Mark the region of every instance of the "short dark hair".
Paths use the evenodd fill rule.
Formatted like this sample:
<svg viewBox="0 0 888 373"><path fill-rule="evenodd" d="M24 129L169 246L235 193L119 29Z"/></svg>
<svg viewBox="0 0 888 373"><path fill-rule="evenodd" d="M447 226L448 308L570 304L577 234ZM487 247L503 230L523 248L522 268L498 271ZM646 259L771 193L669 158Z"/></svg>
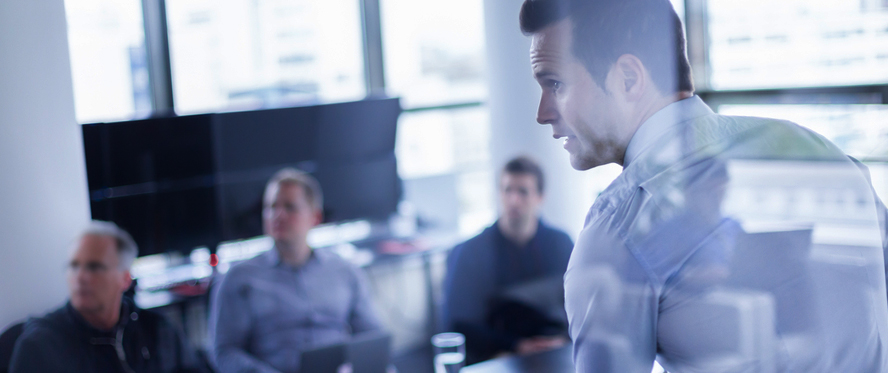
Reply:
<svg viewBox="0 0 888 373"><path fill-rule="evenodd" d="M537 190L539 194L543 194L544 188L544 176L541 168L537 162L526 156L519 156L507 162L503 169L503 173L512 174L529 174L534 176L537 182Z"/></svg>
<svg viewBox="0 0 888 373"><path fill-rule="evenodd" d="M603 89L607 74L618 58L625 53L638 57L649 71L656 86L665 94L694 90L689 62L686 53L686 43L682 23L669 0L524 0L519 17L522 33L532 35L553 24L568 18L573 22L573 39L572 52L584 65L597 84Z"/></svg>

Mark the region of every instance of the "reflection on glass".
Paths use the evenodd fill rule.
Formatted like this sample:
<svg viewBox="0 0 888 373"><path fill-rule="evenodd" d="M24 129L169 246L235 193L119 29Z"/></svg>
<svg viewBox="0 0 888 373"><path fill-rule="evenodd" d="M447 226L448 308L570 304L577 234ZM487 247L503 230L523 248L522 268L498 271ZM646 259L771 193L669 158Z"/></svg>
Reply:
<svg viewBox="0 0 888 373"><path fill-rule="evenodd" d="M167 11L175 104L177 113L190 113L283 106L301 102L349 100L363 97L365 93L359 7L358 0L295 1L275 0L235 0L220 2L208 0L167 0Z"/></svg>
<svg viewBox="0 0 888 373"><path fill-rule="evenodd" d="M142 16L141 0L65 0L69 45L77 122L82 123L122 120L148 115L151 110L151 103Z"/></svg>
<svg viewBox="0 0 888 373"><path fill-rule="evenodd" d="M770 117L789 120L803 125L824 136L848 154L864 162L868 168L873 186L880 199L884 201L888 198L888 140L888 105L721 105L718 109L721 114L732 115Z"/></svg>
<svg viewBox="0 0 888 373"><path fill-rule="evenodd" d="M487 91L485 76L484 38L482 2L474 0L434 1L420 0L381 0L382 26L386 83L389 94L402 97L402 104L406 107L431 106L457 102L480 101L486 99Z"/></svg>
<svg viewBox="0 0 888 373"><path fill-rule="evenodd" d="M834 143L846 153L856 158L863 160L874 158L885 159L888 155L888 105L722 105L717 108L720 114L731 115L764 117L788 120L813 130L822 135Z"/></svg>
<svg viewBox="0 0 888 373"><path fill-rule="evenodd" d="M888 3L880 0L785 0L779 1L751 0L745 1L723 0L707 0L709 36L709 60L711 71L711 85L714 90L835 85L850 85L888 82Z"/></svg>

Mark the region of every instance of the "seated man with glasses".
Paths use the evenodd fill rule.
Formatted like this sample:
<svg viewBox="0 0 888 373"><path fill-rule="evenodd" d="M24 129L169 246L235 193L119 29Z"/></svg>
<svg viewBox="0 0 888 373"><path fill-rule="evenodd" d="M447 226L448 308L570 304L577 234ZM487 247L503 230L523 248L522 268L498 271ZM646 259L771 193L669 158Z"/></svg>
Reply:
<svg viewBox="0 0 888 373"><path fill-rule="evenodd" d="M122 295L132 284L130 268L139 250L130 235L111 222L92 221L82 234L70 260L68 278L70 298L65 305L43 317L29 320L16 344L11 361L10 372L201 372L203 366L181 330L157 313L137 308L132 301Z"/></svg>

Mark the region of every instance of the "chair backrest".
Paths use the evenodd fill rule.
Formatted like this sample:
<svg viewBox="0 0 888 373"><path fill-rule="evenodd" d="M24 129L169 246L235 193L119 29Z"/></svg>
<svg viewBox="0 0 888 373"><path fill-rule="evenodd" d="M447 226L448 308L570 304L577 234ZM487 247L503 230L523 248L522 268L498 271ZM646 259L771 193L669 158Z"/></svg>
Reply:
<svg viewBox="0 0 888 373"><path fill-rule="evenodd" d="M19 322L6 329L0 336L0 373L4 373L8 372L14 347L17 340L22 333L24 328L24 322Z"/></svg>

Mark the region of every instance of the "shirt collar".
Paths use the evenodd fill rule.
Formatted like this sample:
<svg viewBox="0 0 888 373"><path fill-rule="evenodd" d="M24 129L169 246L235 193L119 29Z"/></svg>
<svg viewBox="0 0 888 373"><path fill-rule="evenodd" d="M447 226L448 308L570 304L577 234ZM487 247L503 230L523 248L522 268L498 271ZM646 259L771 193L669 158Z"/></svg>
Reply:
<svg viewBox="0 0 888 373"><path fill-rule="evenodd" d="M500 229L499 225L500 219L498 218L491 227L495 233L496 239L509 245L518 247L504 235ZM529 247L531 243L539 239L541 233L546 227L543 222L541 217L537 217L538 224L537 229L535 233L531 238L525 245L525 247Z"/></svg>
<svg viewBox="0 0 888 373"><path fill-rule="evenodd" d="M705 115L715 114L697 95L673 103L661 109L643 123L638 129L628 144L624 158L623 167L624 169L652 146L664 135L677 125Z"/></svg>
<svg viewBox="0 0 888 373"><path fill-rule="evenodd" d="M276 246L272 246L270 250L269 250L263 254L265 260L265 264L269 267L275 267L281 265L287 265L282 262ZM310 255L307 261L302 265L304 266L312 262L321 260L312 248Z"/></svg>
<svg viewBox="0 0 888 373"><path fill-rule="evenodd" d="M114 328L110 330L101 330L89 324L83 316L74 308L69 299L66 303L65 306L66 311L80 330L91 336L104 335L112 335ZM121 298L121 303L119 319L116 327L122 327L126 325L130 319L130 313L135 311L133 306L125 295Z"/></svg>

